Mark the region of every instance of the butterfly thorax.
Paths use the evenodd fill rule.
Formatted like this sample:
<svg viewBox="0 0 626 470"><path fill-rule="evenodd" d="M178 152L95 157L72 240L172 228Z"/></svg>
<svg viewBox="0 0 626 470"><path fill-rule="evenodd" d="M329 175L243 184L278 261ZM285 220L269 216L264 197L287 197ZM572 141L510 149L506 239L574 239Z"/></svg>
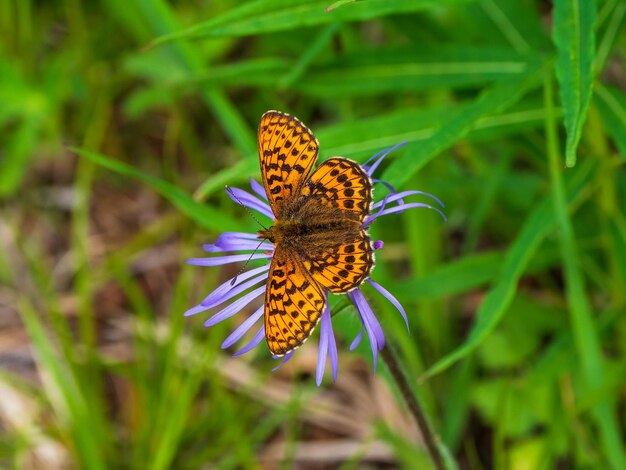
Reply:
<svg viewBox="0 0 626 470"><path fill-rule="evenodd" d="M268 240L275 245L305 245L316 240L329 239L339 241L346 232L353 233L359 229L360 221L336 217L338 218L318 219L298 219L282 221L283 220L276 220L274 225L267 230L262 230L258 231L258 238Z"/></svg>

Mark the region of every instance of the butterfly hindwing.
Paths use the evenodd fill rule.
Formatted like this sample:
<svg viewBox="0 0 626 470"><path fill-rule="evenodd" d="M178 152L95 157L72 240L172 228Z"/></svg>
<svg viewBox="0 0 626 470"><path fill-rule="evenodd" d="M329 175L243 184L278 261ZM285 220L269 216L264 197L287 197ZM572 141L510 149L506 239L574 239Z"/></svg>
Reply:
<svg viewBox="0 0 626 470"><path fill-rule="evenodd" d="M343 157L333 157L320 164L302 190L302 194L307 204L321 204L329 206L342 214L344 218L352 218L362 222L369 213L372 196L372 183L370 178L359 164Z"/></svg>
<svg viewBox="0 0 626 470"><path fill-rule="evenodd" d="M311 277L322 286L334 293L345 293L359 286L370 274L375 262L374 255L369 236L364 229L354 233L348 232L338 235L344 238L340 241L335 243L323 245L311 249L304 264Z"/></svg>

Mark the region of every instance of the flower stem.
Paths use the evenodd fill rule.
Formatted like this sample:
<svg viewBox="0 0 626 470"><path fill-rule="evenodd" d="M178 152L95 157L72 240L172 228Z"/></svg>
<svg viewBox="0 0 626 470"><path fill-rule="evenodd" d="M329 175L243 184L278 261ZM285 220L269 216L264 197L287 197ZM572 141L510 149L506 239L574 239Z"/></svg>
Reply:
<svg viewBox="0 0 626 470"><path fill-rule="evenodd" d="M415 419L432 461L437 470L444 470L447 468L441 446L439 437L434 431L429 423L427 416L420 404L416 395L412 390L407 376L401 367L396 355L390 345L386 345L380 353L387 366L392 377L396 383L403 398L410 412Z"/></svg>

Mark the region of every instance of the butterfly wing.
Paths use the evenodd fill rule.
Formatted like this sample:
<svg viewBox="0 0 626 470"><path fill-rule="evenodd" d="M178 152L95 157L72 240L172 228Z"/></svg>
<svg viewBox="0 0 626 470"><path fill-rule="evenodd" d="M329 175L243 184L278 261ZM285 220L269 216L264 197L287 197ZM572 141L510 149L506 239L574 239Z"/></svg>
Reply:
<svg viewBox="0 0 626 470"><path fill-rule="evenodd" d="M343 293L358 287L369 275L374 265L373 249L367 231L361 227L362 223L369 214L372 197L372 184L370 178L360 165L348 159L335 156L321 164L312 175L302 193L304 201L300 210L304 220L308 220L313 224L332 223L332 229L325 233L319 233L306 242L300 251L305 260L304 265L313 278L321 285L335 293Z"/></svg>
<svg viewBox="0 0 626 470"><path fill-rule="evenodd" d="M350 219L362 222L369 215L372 198L372 183L370 177L359 164L343 157L333 157L322 163L311 176L302 192L303 200L303 212L307 211L306 205L320 204L332 208L342 219Z"/></svg>
<svg viewBox="0 0 626 470"><path fill-rule="evenodd" d="M325 296L322 289L316 281L312 279L294 253L287 247L279 245L275 248L270 268L265 300L265 334L269 349L276 356L281 356L303 344L317 325L325 305Z"/></svg>
<svg viewBox="0 0 626 470"><path fill-rule="evenodd" d="M368 233L364 230L348 231L336 234L337 241L318 245L307 250L303 264L313 279L322 286L334 293L345 293L359 286L364 280L368 278L375 263L373 248Z"/></svg>
<svg viewBox="0 0 626 470"><path fill-rule="evenodd" d="M273 212L277 219L284 218L285 203L299 195L302 187L306 181L317 158L319 145L317 140L310 130L296 118L284 113L276 111L268 111L262 117L258 130L258 147L261 172L264 185Z"/></svg>

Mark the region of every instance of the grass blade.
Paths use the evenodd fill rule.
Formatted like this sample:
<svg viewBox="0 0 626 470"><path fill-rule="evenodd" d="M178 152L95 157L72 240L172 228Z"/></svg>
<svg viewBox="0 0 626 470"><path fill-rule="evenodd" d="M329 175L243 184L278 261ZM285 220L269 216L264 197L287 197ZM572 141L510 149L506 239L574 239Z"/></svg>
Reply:
<svg viewBox="0 0 626 470"><path fill-rule="evenodd" d="M449 112L446 119L441 122L438 128L432 136L424 142L409 144L403 156L393 161L381 179L389 182L397 187L402 187L419 169L436 156L466 136L477 124L479 120L503 110L514 104L530 87L536 84L541 68L541 62L534 62L529 64L525 73L512 79L500 81L480 95L473 103L460 109Z"/></svg>
<svg viewBox="0 0 626 470"><path fill-rule="evenodd" d="M223 213L207 205L201 203L195 200L188 194L172 184L142 172L133 167L111 159L102 155L79 148L70 148L76 153L104 167L120 174L134 178L148 184L156 191L168 200L182 212L191 218L204 228L220 232L227 230L243 230L242 225Z"/></svg>
<svg viewBox="0 0 626 470"><path fill-rule="evenodd" d="M35 350L45 388L59 418L67 423L71 430L73 441L81 462L86 468L97 469L102 469L106 468L103 452L104 446L102 433L89 409L90 405L86 399L72 370L59 359L52 343L45 331L44 326L31 303L25 297L21 302L20 308L21 316L32 340L32 344Z"/></svg>
<svg viewBox="0 0 626 470"><path fill-rule="evenodd" d="M576 162L576 150L579 142L591 99L594 76L595 44L595 36L594 27L596 15L596 9L595 0L555 0L554 13L553 41L556 45L557 53L556 72L559 84L561 101L564 114L564 121L567 134L565 158L567 166L572 167Z"/></svg>
<svg viewBox="0 0 626 470"><path fill-rule="evenodd" d="M529 261L546 235L553 229L556 223L555 217L550 200L545 200L528 217L517 238L505 256L500 274L495 284L482 302L476 315L476 321L466 341L459 347L436 363L424 373L423 378L431 377L445 370L477 348L494 329L502 318L514 296L517 289L517 284ZM575 200L589 181L593 173L591 163L580 169L574 176L568 195L568 202Z"/></svg>
<svg viewBox="0 0 626 470"><path fill-rule="evenodd" d="M626 16L626 3L620 3L616 2L604 34L602 37L599 36L595 62L596 69L599 73L604 70L607 61L621 30L622 25ZM599 17L598 23L600 23L600 19ZM608 3L606 5L611 6Z"/></svg>
<svg viewBox="0 0 626 470"><path fill-rule="evenodd" d="M565 279L565 291L570 313L573 334L583 376L591 390L600 390L604 383L603 360L597 330L586 291L575 235L568 213L559 155L558 140L554 115L551 111L553 98L551 77L546 77L545 94L547 114L546 121L547 149L551 180L553 209L560 236ZM612 468L621 469L626 467L618 425L612 405L607 400L598 402L594 408L593 413L600 431L600 439Z"/></svg>
<svg viewBox="0 0 626 470"><path fill-rule="evenodd" d="M147 38L170 33L178 28L176 16L171 6L162 0L139 0L130 3L124 0L106 0L106 4L112 14L121 19L124 25L135 37L139 43L145 43ZM237 109L223 91L217 87L207 86L200 89L199 94L205 103L212 111L224 130L236 145L243 156L253 155L256 147L253 137L253 133ZM163 53L167 60L178 65L184 73L192 74L200 72L203 68L204 58L196 49L185 43L175 43L164 49Z"/></svg>
<svg viewBox="0 0 626 470"><path fill-rule="evenodd" d="M456 88L482 85L502 79L509 79L525 73L531 61L537 61L537 56L516 53L513 49L487 47L483 48L451 47L434 50L416 51L410 47L389 47L365 50L343 55L308 74L296 87L304 93L319 96L347 96L377 94L385 92L420 90L435 88Z"/></svg>
<svg viewBox="0 0 626 470"><path fill-rule="evenodd" d="M469 0L371 0L353 3L327 13L328 0L260 0L244 4L218 17L174 33L162 36L151 42L151 47L174 40L203 37L238 36L268 33L337 22L366 20L396 14L414 12L432 8L442 8L447 5L462 3Z"/></svg>
<svg viewBox="0 0 626 470"><path fill-rule="evenodd" d="M37 136L41 124L39 118L34 118L29 120L25 120L20 126L18 130L14 133L6 144L6 154L4 158L0 158L0 198L6 197L11 195L17 190L30 166L30 161L34 155L34 151L37 141Z"/></svg>
<svg viewBox="0 0 626 470"><path fill-rule="evenodd" d="M598 105L597 106L603 121L609 133L613 139L622 157L626 160L626 95L620 90L611 87L597 86L594 102Z"/></svg>
<svg viewBox="0 0 626 470"><path fill-rule="evenodd" d="M407 301L426 299L436 299L451 295L459 295L474 290L497 280L506 254L499 251L491 251L469 255L439 267L419 278L411 278L397 281L394 287L394 294ZM555 265L558 261L558 256L555 249L551 247L541 249L533 258L526 269L526 273L534 273L541 272Z"/></svg>
<svg viewBox="0 0 626 470"><path fill-rule="evenodd" d="M339 124L320 129L316 134L321 144L321 154L322 158L334 155L343 155L358 160L362 157L368 157L373 153L383 148L392 146L404 141L408 141L417 146L429 141L440 127L439 123L452 113L462 115L468 104L461 104L457 106L435 106L427 108L401 110L372 118ZM466 137L470 140L487 140L518 133L540 126L544 118L543 106L530 106L528 102L523 106L518 106L500 114L487 115L477 119L473 128ZM376 129L376 133L371 132Z"/></svg>

